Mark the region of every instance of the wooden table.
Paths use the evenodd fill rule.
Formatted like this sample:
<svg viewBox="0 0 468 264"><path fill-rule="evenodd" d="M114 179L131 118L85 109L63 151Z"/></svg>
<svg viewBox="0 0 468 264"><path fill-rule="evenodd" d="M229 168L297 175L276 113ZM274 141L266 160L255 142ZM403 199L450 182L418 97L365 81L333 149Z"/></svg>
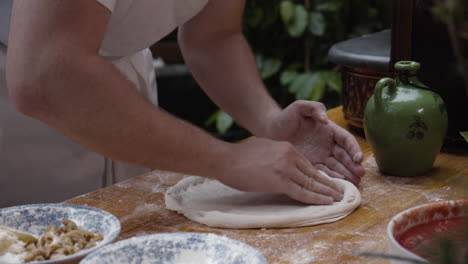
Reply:
<svg viewBox="0 0 468 264"><path fill-rule="evenodd" d="M170 232L206 232L219 234L242 241L260 250L271 263L389 263L385 260L360 257L351 254L356 250L387 252L386 226L391 217L403 210L424 203L449 199L466 199L465 185L468 178L468 157L443 153L438 156L433 171L421 177L405 178L382 176L378 171L371 150L363 137L357 136L365 157L366 174L359 187L362 197L362 205L349 216L338 222L303 228L278 229L236 230L213 228L192 222L183 216L164 208L164 191L180 180L184 175L169 172L155 171L72 199L65 202L97 207L110 212L120 219L122 226L121 239L148 234ZM328 111L329 118L346 128L346 122L343 118L341 107Z"/></svg>

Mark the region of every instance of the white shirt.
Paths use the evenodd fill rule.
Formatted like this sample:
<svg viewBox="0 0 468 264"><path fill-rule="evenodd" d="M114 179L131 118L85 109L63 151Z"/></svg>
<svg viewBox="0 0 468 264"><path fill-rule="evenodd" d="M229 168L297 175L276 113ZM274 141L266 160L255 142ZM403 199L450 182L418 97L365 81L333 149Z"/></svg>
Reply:
<svg viewBox="0 0 468 264"><path fill-rule="evenodd" d="M196 15L206 4L209 0L96 0L110 10L112 13L102 46L101 51L103 55L114 56L126 56L146 48L160 40L171 32L177 27L182 25Z"/></svg>
<svg viewBox="0 0 468 264"><path fill-rule="evenodd" d="M151 54L147 48L161 39L170 33L177 27L184 24L199 12L206 4L208 0L96 0L103 5L112 13L100 51L101 55L108 58L126 75L129 80L133 82L142 95L148 98L153 104L157 104L157 95Z"/></svg>
<svg viewBox="0 0 468 264"><path fill-rule="evenodd" d="M110 179L120 181L151 170L137 167L125 163L113 161L76 144L57 131L37 120L32 119L18 113L8 99L5 81L5 47L0 44L0 208L8 205L43 202L58 202L102 187L103 180L109 183ZM203 9L208 0L95 0L103 5L112 13L101 49L100 54L118 68L143 96L149 99L153 104L157 105L157 92L151 53L147 48L190 19Z"/></svg>

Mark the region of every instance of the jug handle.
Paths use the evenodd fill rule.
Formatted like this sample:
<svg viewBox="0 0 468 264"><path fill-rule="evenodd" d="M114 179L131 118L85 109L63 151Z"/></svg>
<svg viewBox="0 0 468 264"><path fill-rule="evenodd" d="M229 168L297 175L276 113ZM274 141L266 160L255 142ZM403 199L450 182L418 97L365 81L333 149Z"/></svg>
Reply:
<svg viewBox="0 0 468 264"><path fill-rule="evenodd" d="M383 78L377 82L377 83L374 90L374 98L376 107L381 107L383 106L382 97L382 92L383 88L387 87L388 85L390 92L394 92L396 87L396 83L394 79L387 77L385 78Z"/></svg>

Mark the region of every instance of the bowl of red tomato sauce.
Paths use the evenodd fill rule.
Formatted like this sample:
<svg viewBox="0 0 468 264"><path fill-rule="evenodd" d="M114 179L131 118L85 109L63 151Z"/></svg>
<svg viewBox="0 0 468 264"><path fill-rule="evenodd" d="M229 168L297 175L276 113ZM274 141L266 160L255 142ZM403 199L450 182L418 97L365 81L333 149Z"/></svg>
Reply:
<svg viewBox="0 0 468 264"><path fill-rule="evenodd" d="M435 263L439 262L443 256L441 252L441 247L448 246L454 249L458 247L466 248L468 241L468 200L451 200L426 204L408 209L394 216L390 221L387 227L387 234L389 241L389 248L390 254L421 261L427 261ZM393 260L392 263L409 263L404 261Z"/></svg>

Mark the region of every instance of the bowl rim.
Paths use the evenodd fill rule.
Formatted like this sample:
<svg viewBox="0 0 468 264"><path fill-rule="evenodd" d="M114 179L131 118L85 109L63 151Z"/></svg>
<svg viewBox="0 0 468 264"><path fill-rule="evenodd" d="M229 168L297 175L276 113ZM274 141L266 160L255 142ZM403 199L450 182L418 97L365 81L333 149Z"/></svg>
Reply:
<svg viewBox="0 0 468 264"><path fill-rule="evenodd" d="M261 264L267 264L268 262L263 254L256 248L248 244L238 240L230 238L226 236L213 233L184 232L166 232L164 233L157 233L140 236L131 237L111 244L106 245L98 250L95 251L89 254L83 259L80 262L80 264L87 264L87 262L97 257L101 254L110 251L114 251L118 250L122 247L124 247L133 243L143 243L155 239L166 239L172 237L185 238L189 238L198 237L204 239L205 241L208 236L214 237L218 239L222 239L234 245L239 245L249 250L254 253L262 261ZM110 248L115 247L114 250Z"/></svg>
<svg viewBox="0 0 468 264"><path fill-rule="evenodd" d="M403 251L416 260L423 261L428 261L428 260L416 254L402 246L396 239L394 235L393 230L396 220L403 218L403 215L416 211L431 207L435 205L440 205L440 206L444 205L455 204L459 203L468 205L468 200L447 200L443 201L431 202L420 205L408 208L404 210L393 216L387 225L387 236L391 244L395 245L399 250Z"/></svg>
<svg viewBox="0 0 468 264"><path fill-rule="evenodd" d="M95 207L84 205L64 203L38 203L36 204L29 204L13 206L2 208L0 208L0 213L10 211L15 211L27 209L32 208L46 207L53 208L68 208L79 209L93 211L100 213L107 216L114 223L116 227L114 235L108 237L108 242L99 244L91 248L86 249L78 252L74 254L66 256L62 258L51 260L36 261L26 262L33 264L49 264L65 262L79 258L82 258L107 245L112 243L119 235L121 231L121 225L119 220L116 216L109 212L105 210Z"/></svg>

